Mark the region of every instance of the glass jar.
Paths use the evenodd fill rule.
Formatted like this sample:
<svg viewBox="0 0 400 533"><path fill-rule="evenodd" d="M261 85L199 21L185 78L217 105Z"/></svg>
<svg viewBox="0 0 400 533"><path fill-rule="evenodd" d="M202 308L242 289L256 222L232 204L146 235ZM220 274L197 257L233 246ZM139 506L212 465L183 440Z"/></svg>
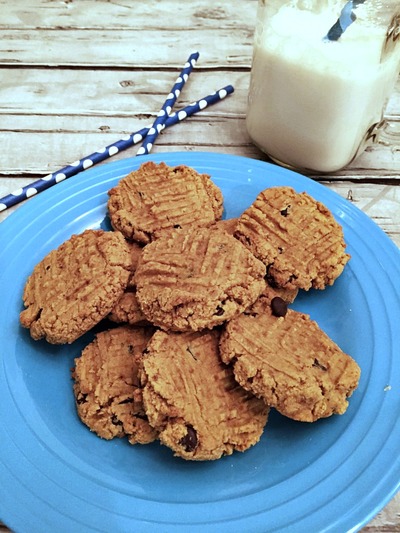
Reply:
<svg viewBox="0 0 400 533"><path fill-rule="evenodd" d="M279 164L305 172L334 172L346 166L362 152L370 143L375 142L384 123L383 116L387 102L398 76L400 65L400 0L348 2L333 0L259 0L246 123L249 134L254 143Z"/></svg>

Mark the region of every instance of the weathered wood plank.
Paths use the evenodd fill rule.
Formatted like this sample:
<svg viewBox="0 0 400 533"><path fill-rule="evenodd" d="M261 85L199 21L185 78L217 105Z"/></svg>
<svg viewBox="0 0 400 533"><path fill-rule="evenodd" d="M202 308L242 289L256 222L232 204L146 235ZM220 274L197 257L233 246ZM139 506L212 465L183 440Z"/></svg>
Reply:
<svg viewBox="0 0 400 533"><path fill-rule="evenodd" d="M32 115L34 110L34 115L69 115L80 116L85 115L124 116L131 117L135 114L143 114L154 115L162 105L180 71L180 67L172 71L158 70L146 71L136 70L128 71L98 69L93 71L79 70L34 69L30 68L18 69L2 68L0 72L2 81L0 85L0 115ZM231 115L244 115L246 111L246 103L249 80L249 73L238 71L201 71L196 67L192 73L178 99L176 107L184 106L228 84L234 85L235 93L226 100L230 103L223 107L225 113ZM212 108L217 114L221 108L221 103Z"/></svg>
<svg viewBox="0 0 400 533"><path fill-rule="evenodd" d="M201 53L201 63L203 67L226 65L249 66L256 15L257 0L219 2L212 6L205 0L190 2L159 1L153 0L139 3L125 0L114 2L102 0L89 0L50 2L45 0L29 3L23 0L10 1L0 0L0 29L2 33L0 44L0 64L56 65L126 67L180 66L191 52L198 49ZM210 45L218 42L218 46Z"/></svg>
<svg viewBox="0 0 400 533"><path fill-rule="evenodd" d="M79 69L41 69L29 68L17 69L2 67L0 71L2 81L0 85L0 114L30 114L47 115L83 115L130 116L134 113L145 113L154 114L161 105L180 71L180 66L171 71L157 70L143 71L137 68L131 71L98 69L88 71ZM229 99L229 105L225 111L231 115L245 116L246 111L247 95L251 71L229 69L225 71L210 70L204 71L196 65L177 102L177 107L187 105L192 101L198 99L215 90L229 84L234 86L235 92ZM386 115L393 120L400 120L400 77L388 104ZM221 109L219 105L214 110Z"/></svg>
<svg viewBox="0 0 400 533"><path fill-rule="evenodd" d="M100 29L94 34L89 30L58 30L2 30L2 37L0 41L0 65L72 66L126 68L149 68L171 66L177 67L183 65L190 53L200 50L202 68L225 66L249 67L252 53L252 35L248 29L236 28L234 34L231 28L213 29L194 29L182 31L173 29L161 29L140 31L119 29ZM204 46L205 41L218 43L218 46ZM171 43L167 47L165 43Z"/></svg>
<svg viewBox="0 0 400 533"><path fill-rule="evenodd" d="M253 36L256 14L257 0L220 2L210 7L210 3L204 0L189 2L158 1L154 0L139 3L125 0L116 2L87 0L57 2L39 1L31 3L21 0L11 2L0 0L0 27L2 34L0 45L0 64L56 65L126 67L180 66L193 50L201 51L201 63L203 67L226 65L250 66ZM219 46L209 45L216 42Z"/></svg>
<svg viewBox="0 0 400 533"><path fill-rule="evenodd" d="M3 152L0 167L0 173L4 175L19 175L22 168L26 174L47 174L120 139L125 133L131 133L149 125L153 119L147 113L134 117L112 117L94 116L90 117L42 116L0 116L0 136ZM224 116L224 111L229 114L229 103L227 99L215 106L166 130L158 137L154 152L162 152L174 150L201 150L228 153L234 153L250 157L266 158L252 143L246 131L244 119L233 116ZM398 179L400 175L400 165L399 148L378 144L370 148L347 168L333 175L331 179L342 179L350 173L354 179L365 179L366 175L371 179ZM119 158L135 155L136 150L132 147L128 152L118 154Z"/></svg>
<svg viewBox="0 0 400 533"><path fill-rule="evenodd" d="M136 71L131 73L99 70L91 71L62 70L4 69L5 81L0 86L0 139L4 149L0 167L0 174L19 174L23 168L25 173L46 174L119 139L124 135L148 125L155 116L176 77L176 72L155 71L147 72ZM158 140L155 150L162 151L174 149L185 150L200 149L237 153L251 157L260 157L260 153L251 143L245 128L245 118L249 73L240 71L218 72L214 71L198 72L194 70L177 103L178 109L228 83L235 86L235 93L223 101L163 133ZM347 175L348 171L363 177L367 171L370 177L383 175L396 177L400 176L400 122L396 113L400 107L400 83L388 106L388 116L391 121L383 144L375 145L343 171L336 174L339 178Z"/></svg>
<svg viewBox="0 0 400 533"><path fill-rule="evenodd" d="M178 29L189 30L196 28L218 28L223 27L233 29L240 27L253 26L256 16L257 0L231 0L227 2L219 1L211 4L209 0L197 0L193 2L176 2L176 0L147 0L139 4L138 0L67 0L56 2L45 0L37 0L31 3L24 0L0 0L0 7L1 16L0 23L0 29L31 29L52 28L56 27L66 29L95 29L107 27L129 28L138 30L164 28L168 26Z"/></svg>

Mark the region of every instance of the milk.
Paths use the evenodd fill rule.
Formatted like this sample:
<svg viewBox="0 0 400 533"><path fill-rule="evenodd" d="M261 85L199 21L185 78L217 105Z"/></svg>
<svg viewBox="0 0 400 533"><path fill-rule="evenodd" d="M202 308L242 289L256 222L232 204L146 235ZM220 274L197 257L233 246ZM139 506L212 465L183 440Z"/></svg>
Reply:
<svg viewBox="0 0 400 533"><path fill-rule="evenodd" d="M383 112L399 71L400 57L400 45L387 54L382 54L382 46L385 40L387 27L379 27L359 17L344 33L337 42L324 40L324 36L337 18L338 13L328 9L317 12L302 10L285 5L266 21L258 21L259 25L264 22L264 30L256 32L246 125L249 134L256 145L278 162L298 169L325 172L330 172L343 168L365 147L368 130L381 121Z"/></svg>

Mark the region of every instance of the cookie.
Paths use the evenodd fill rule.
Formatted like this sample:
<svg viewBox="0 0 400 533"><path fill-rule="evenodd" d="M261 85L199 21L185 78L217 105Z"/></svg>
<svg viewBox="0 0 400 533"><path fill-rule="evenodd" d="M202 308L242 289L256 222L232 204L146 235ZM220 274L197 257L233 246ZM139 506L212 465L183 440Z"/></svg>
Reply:
<svg viewBox="0 0 400 533"><path fill-rule="evenodd" d="M272 287L267 283L264 290L254 303L245 310L245 314L263 313L265 309L269 310L272 300L278 298L282 300L286 306L291 303L293 303L298 293L298 289L285 289L276 287Z"/></svg>
<svg viewBox="0 0 400 533"><path fill-rule="evenodd" d="M177 228L192 226L209 226L222 217L223 201L222 194L219 188L213 183L208 175L198 173L193 169L184 165L173 167L168 166L164 163L157 164L151 161L142 164L140 168L124 178L113 188L109 192L108 209L111 222L113 227L119 230L128 238L144 244L147 244L160 236Z"/></svg>
<svg viewBox="0 0 400 533"><path fill-rule="evenodd" d="M227 232L228 234L233 235L236 229L236 227L238 219L236 218L232 218L230 219L224 219L218 220L215 224L218 228L223 230Z"/></svg>
<svg viewBox="0 0 400 533"><path fill-rule="evenodd" d="M131 274L130 278L128 282L128 289L134 288L135 286L133 279L139 260L143 247L138 244L134 242L128 242L128 245L130 249L131 255Z"/></svg>
<svg viewBox="0 0 400 533"><path fill-rule="evenodd" d="M109 320L119 324L123 323L131 325L140 325L148 323L148 322L141 309L138 302L135 288L128 288L123 294L113 308L108 316Z"/></svg>
<svg viewBox="0 0 400 533"><path fill-rule="evenodd" d="M99 436L105 439L127 436L131 444L146 444L156 439L157 433L149 424L143 408L142 393L139 378L139 370L142 358L142 354L153 332L152 328L131 328L127 326L122 326L99 333L95 338L82 352L81 356L75 359L75 367L72 372L72 376L75 382L73 386L78 414L83 423Z"/></svg>
<svg viewBox="0 0 400 533"><path fill-rule="evenodd" d="M360 375L360 369L356 362L339 348L319 327L309 316L286 308L285 303L281 298L271 300L271 306L265 307L262 313L256 311L252 314L244 314L228 323L221 336L220 347L221 359L228 364L233 363L235 378L243 387L265 401L269 406L277 409L282 414L297 421L310 422L335 414L343 414L349 405L347 399L357 386Z"/></svg>
<svg viewBox="0 0 400 533"><path fill-rule="evenodd" d="M300 288L306 290L311 288L324 289L327 285L331 285L342 272L350 257L345 251L345 246L342 227L337 223L329 210L321 203L315 200L305 192L298 193L290 187L273 187L261 192L253 203L239 218L234 235L258 258L263 261L268 270L268 278L271 284L290 289Z"/></svg>
<svg viewBox="0 0 400 533"><path fill-rule="evenodd" d="M53 344L71 343L107 316L126 288L131 272L131 254L123 236L118 232L108 232L101 230L87 230L81 234L74 235L55 250L51 251L34 269L24 288L23 301L26 308L20 314L20 321L23 326L30 329L31 337L36 340L43 338Z"/></svg>
<svg viewBox="0 0 400 533"><path fill-rule="evenodd" d="M179 331L196 331L217 326L239 314L255 301L265 287L265 266L250 253L237 239L217 228L198 228L175 231L173 235L158 239L144 248L135 275L138 301L143 313L148 320L164 330Z"/></svg>
<svg viewBox="0 0 400 533"><path fill-rule="evenodd" d="M188 460L212 460L232 454L234 450L243 451L258 442L267 421L268 409L265 403L247 392L236 383L231 369L223 364L219 358L218 345L220 334L218 330L202 332L176 333L156 332L149 343L143 359L142 381L144 406L151 425L158 430L160 442L172 449L175 455Z"/></svg>
<svg viewBox="0 0 400 533"><path fill-rule="evenodd" d="M123 323L131 325L142 325L148 322L142 312L139 305L136 294L136 286L134 281L134 277L141 253L143 248L136 243L132 242L129 245L131 252L131 275L126 290L113 308L107 318L113 322L121 324Z"/></svg>

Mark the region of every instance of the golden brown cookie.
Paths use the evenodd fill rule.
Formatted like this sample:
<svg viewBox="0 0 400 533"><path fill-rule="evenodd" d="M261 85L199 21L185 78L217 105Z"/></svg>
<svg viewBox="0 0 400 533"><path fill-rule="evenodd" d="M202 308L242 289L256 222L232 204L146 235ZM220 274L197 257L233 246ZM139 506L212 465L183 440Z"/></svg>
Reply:
<svg viewBox="0 0 400 533"><path fill-rule="evenodd" d="M205 332L175 333L156 332L149 343L143 359L143 399L147 415L152 426L158 430L160 441L173 450L176 455L189 460L211 460L232 454L234 450L243 451L258 442L267 421L268 409L265 403L247 392L236 383L231 369L221 362L218 351L219 330Z"/></svg>
<svg viewBox="0 0 400 533"><path fill-rule="evenodd" d="M193 169L184 165L173 167L168 166L164 163L157 164L151 161L142 164L140 168L122 179L109 193L108 209L111 222L113 227L121 231L126 237L145 244L174 229L189 226L209 226L221 217L223 200L221 191L211 180L208 175L198 173Z"/></svg>
<svg viewBox="0 0 400 533"><path fill-rule="evenodd" d="M142 325L148 323L140 308L136 294L136 286L134 280L134 276L143 248L136 243L132 242L129 245L131 252L131 275L126 290L110 312L108 319L113 322L121 324L123 323L131 325Z"/></svg>
<svg viewBox="0 0 400 533"><path fill-rule="evenodd" d="M134 242L128 242L128 245L130 249L131 253L131 276L128 283L128 289L133 288L135 287L134 280L133 282L134 274L136 270L143 247L138 244Z"/></svg>
<svg viewBox="0 0 400 533"><path fill-rule="evenodd" d="M173 235L158 239L144 248L135 276L139 305L149 321L165 330L179 331L200 330L206 328L212 328L239 314L255 301L265 287L265 266L258 260L235 238L223 231L216 228L199 228L175 231Z"/></svg>
<svg viewBox="0 0 400 533"><path fill-rule="evenodd" d="M270 306L271 302L274 298L280 298L287 304L293 303L298 293L298 289L287 289L272 287L267 283L264 290L254 303L245 310L245 313L249 314L260 313L264 312L265 308Z"/></svg>
<svg viewBox="0 0 400 533"><path fill-rule="evenodd" d="M337 223L329 210L306 193L297 193L290 187L273 187L261 192L251 206L240 216L234 235L258 257L268 267L268 278L272 284L289 289L301 288L307 290L311 288L323 289L328 285L332 285L335 279L339 276L350 257L345 251L342 227Z"/></svg>
<svg viewBox="0 0 400 533"><path fill-rule="evenodd" d="M237 218L232 218L230 219L224 219L218 220L215 224L218 228L223 230L227 232L228 234L233 235L236 229L236 227L238 220Z"/></svg>
<svg viewBox="0 0 400 533"><path fill-rule="evenodd" d="M151 442L157 437L157 433L149 424L143 409L142 392L138 375L143 352L153 332L153 328L131 328L127 326L121 326L98 334L93 342L84 349L80 357L75 359L75 367L72 372L72 376L75 381L74 389L77 411L80 418L91 430L104 439L127 436L131 444L139 443L144 444Z"/></svg>
<svg viewBox="0 0 400 533"><path fill-rule="evenodd" d="M118 232L106 232L102 230L87 230L81 234L74 235L57 249L50 252L34 269L25 286L23 299L26 309L20 313L20 321L23 326L30 329L31 336L36 340L43 338L53 344L71 343L108 315L125 290L131 271L131 257L129 249L122 234Z"/></svg>
<svg viewBox="0 0 400 533"><path fill-rule="evenodd" d="M119 323L125 323L131 325L140 325L148 323L148 321L141 310L137 298L135 288L130 288L125 291L119 300L114 306L108 317L112 322Z"/></svg>
<svg viewBox="0 0 400 533"><path fill-rule="evenodd" d="M300 421L311 422L323 417L327 417L335 413L341 414L346 411L348 404L347 399L358 385L360 370L356 362L339 348L319 327L309 316L292 310L287 310L284 301L278 297L271 301L271 306L265 306L262 313L260 309L252 314L244 314L228 323L221 337L220 350L222 360L226 363L233 363L235 378L246 390L250 391L287 417Z"/></svg>

